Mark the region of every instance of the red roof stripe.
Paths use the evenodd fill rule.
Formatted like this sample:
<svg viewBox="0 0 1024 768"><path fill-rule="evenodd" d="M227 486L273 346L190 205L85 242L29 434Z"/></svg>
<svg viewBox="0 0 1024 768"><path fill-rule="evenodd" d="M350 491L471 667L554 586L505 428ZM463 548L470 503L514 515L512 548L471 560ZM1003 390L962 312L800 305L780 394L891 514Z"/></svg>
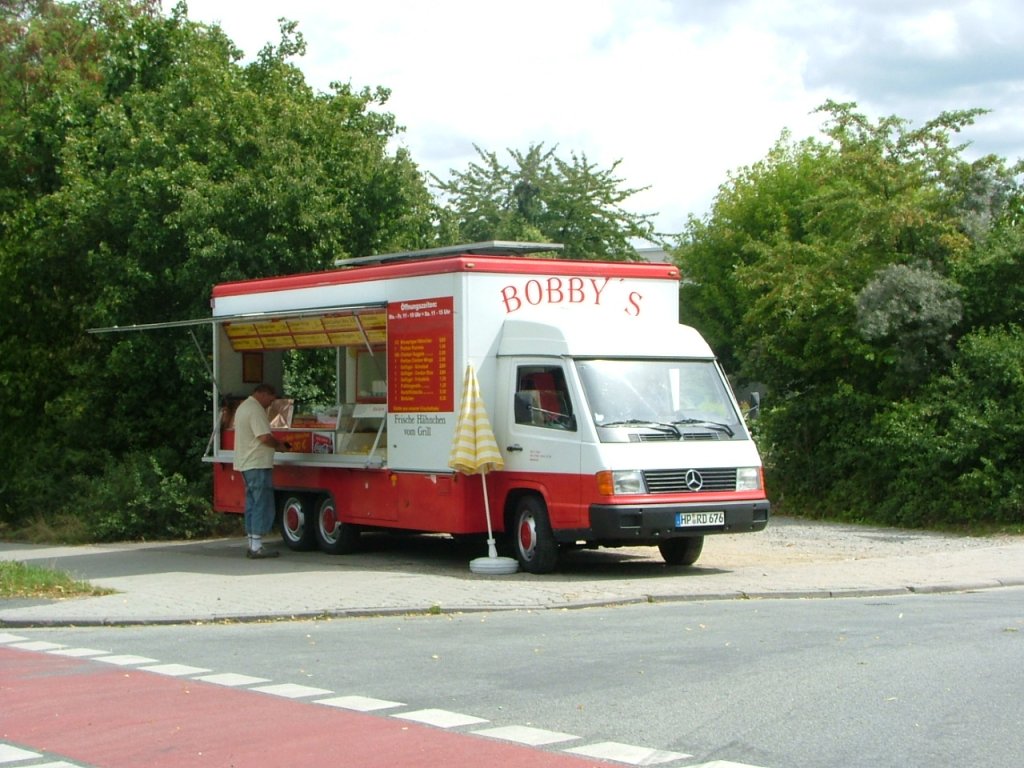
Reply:
<svg viewBox="0 0 1024 768"><path fill-rule="evenodd" d="M464 255L349 268L230 282L214 286L212 294L214 298L397 278L461 272L474 272L524 274L543 274L561 276L610 276L614 277L679 280L678 268L670 264L639 262L602 262Z"/></svg>

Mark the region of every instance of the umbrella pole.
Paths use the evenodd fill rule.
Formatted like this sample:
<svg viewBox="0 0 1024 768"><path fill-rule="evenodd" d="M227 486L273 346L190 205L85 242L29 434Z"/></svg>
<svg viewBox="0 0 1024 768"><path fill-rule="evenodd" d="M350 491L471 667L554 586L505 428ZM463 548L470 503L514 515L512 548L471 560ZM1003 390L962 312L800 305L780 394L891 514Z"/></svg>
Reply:
<svg viewBox="0 0 1024 768"><path fill-rule="evenodd" d="M487 541L488 545L488 556L492 558L496 558L497 554L494 537L493 536L486 480L486 472L482 472L481 477L483 492L485 511L486 522L487 522L488 537Z"/></svg>

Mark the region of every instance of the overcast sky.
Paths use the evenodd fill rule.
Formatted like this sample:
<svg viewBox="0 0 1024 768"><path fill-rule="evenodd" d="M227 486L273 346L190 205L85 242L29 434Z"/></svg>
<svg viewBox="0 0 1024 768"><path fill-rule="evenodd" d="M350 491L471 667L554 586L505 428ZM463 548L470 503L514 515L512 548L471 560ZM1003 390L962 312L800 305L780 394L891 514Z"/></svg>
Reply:
<svg viewBox="0 0 1024 768"><path fill-rule="evenodd" d="M474 144L508 159L507 148L525 150L533 142L557 147L560 158L576 151L605 169L618 159L625 187L651 187L626 204L631 210L654 214L662 232L679 232L690 214L704 216L728 172L761 159L786 127L798 138L816 135L822 117L810 113L827 99L856 102L871 119L894 114L920 124L944 111L979 107L993 110L964 135L973 144L968 156L994 153L1011 161L1024 157L1024 13L1019 0L522 0L512 3L453 0L188 0L190 19L219 24L249 59L265 44L279 42L278 17L296 21L307 42L307 55L297 62L312 87L326 91L333 80L358 87L383 85L393 91L388 107L405 130L401 140L421 167L444 178L476 158Z"/></svg>

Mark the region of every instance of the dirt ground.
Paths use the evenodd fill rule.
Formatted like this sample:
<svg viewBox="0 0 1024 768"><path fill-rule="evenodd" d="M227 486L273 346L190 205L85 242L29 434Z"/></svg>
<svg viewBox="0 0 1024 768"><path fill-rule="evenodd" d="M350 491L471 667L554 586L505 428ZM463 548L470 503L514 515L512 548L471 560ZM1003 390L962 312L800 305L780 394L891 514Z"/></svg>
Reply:
<svg viewBox="0 0 1024 768"><path fill-rule="evenodd" d="M714 552L717 557L723 557L735 565L784 564L857 560L896 557L911 549L916 554L954 552L975 548L985 548L1024 538L1019 536L968 536L803 520L778 516L772 517L765 531L749 534L729 534L706 537L704 553Z"/></svg>

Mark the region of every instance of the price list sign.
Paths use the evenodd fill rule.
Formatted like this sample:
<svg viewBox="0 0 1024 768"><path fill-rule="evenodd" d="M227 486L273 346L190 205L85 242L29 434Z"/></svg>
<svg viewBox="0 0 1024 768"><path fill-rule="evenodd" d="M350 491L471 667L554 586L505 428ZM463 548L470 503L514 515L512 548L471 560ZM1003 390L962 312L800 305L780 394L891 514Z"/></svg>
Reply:
<svg viewBox="0 0 1024 768"><path fill-rule="evenodd" d="M454 362L454 325L452 296L389 303L387 313L388 359L388 408L390 412L443 412L454 411L454 383L452 379L452 369Z"/></svg>

